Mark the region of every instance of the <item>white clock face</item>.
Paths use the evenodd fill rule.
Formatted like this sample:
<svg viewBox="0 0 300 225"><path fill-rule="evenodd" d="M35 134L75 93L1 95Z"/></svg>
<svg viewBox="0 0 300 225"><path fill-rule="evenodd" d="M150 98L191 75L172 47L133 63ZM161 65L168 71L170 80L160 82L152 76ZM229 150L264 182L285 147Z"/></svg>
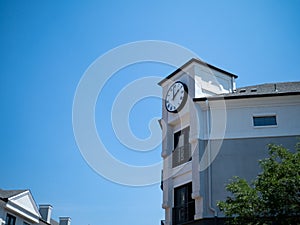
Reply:
<svg viewBox="0 0 300 225"><path fill-rule="evenodd" d="M165 106L168 112L177 112L182 109L187 99L187 86L181 82L179 81L178 81L173 84L172 84L167 93L165 99Z"/></svg>

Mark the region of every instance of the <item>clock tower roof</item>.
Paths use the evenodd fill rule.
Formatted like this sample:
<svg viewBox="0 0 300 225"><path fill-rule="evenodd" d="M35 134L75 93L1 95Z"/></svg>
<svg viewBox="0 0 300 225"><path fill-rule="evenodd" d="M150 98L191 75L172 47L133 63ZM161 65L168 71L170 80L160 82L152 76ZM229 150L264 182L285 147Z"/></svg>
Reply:
<svg viewBox="0 0 300 225"><path fill-rule="evenodd" d="M219 68L205 62L201 60L196 58L192 58L180 67L170 74L165 78L158 83L160 86L165 82L181 71L185 69L190 65L194 63L197 64L203 65L208 67L209 68L217 71L232 77L237 78L238 76L232 73L231 73Z"/></svg>

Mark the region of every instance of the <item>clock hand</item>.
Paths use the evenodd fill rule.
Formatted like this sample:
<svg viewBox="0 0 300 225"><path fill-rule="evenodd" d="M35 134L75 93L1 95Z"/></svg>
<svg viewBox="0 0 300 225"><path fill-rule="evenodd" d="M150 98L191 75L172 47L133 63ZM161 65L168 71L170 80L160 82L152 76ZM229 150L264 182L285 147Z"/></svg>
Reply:
<svg viewBox="0 0 300 225"><path fill-rule="evenodd" d="M177 90L177 92L176 90L174 97L173 95L173 100L175 97L178 93L180 89L179 87Z"/></svg>
<svg viewBox="0 0 300 225"><path fill-rule="evenodd" d="M172 99L173 101L175 96L174 92L175 86L173 86L172 93Z"/></svg>

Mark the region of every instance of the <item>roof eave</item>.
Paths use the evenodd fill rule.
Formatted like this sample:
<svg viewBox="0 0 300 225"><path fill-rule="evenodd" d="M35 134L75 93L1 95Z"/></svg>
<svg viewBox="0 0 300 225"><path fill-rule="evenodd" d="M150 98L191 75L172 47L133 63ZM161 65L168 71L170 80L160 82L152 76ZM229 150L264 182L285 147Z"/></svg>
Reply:
<svg viewBox="0 0 300 225"><path fill-rule="evenodd" d="M226 99L224 100L231 99L237 99L254 98L268 97L283 96L296 95L300 95L300 92L288 92L284 93L270 93L264 94L246 95L228 96L217 96L209 97L193 98L193 101L196 102L204 101L208 100L210 101L219 100Z"/></svg>
<svg viewBox="0 0 300 225"><path fill-rule="evenodd" d="M238 78L238 76L236 75L221 69L205 62L201 61L202 60L195 58L193 58L191 59L179 68L174 71L165 78L158 83L160 86L165 82L175 75L176 74L183 70L188 66L194 62L198 63L199 64L203 65L220 72L233 77L236 78Z"/></svg>

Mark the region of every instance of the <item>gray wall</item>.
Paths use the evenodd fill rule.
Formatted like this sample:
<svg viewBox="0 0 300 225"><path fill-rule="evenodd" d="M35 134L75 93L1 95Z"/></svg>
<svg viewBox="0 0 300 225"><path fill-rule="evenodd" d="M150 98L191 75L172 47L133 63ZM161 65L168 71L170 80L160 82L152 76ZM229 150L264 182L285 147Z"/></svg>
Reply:
<svg viewBox="0 0 300 225"><path fill-rule="evenodd" d="M229 193L225 189L226 184L228 184L233 176L238 176L246 179L250 181L256 177L260 171L258 160L268 157L268 149L267 145L271 143L280 144L289 149L294 151L296 143L300 140L295 136L290 136L286 137L276 137L254 138L232 139L228 139L223 141L220 151L211 165L211 169L212 181L211 185L212 191L212 205L217 211L219 216L223 216L216 205L217 201L225 200ZM204 171L200 172L200 184L202 192L201 195L204 196L204 217L211 217L215 214L209 209L208 198L208 181L209 183L208 174L208 168ZM206 141L200 141L199 146L201 155L201 149L206 145ZM211 141L211 147L214 148L214 141Z"/></svg>

